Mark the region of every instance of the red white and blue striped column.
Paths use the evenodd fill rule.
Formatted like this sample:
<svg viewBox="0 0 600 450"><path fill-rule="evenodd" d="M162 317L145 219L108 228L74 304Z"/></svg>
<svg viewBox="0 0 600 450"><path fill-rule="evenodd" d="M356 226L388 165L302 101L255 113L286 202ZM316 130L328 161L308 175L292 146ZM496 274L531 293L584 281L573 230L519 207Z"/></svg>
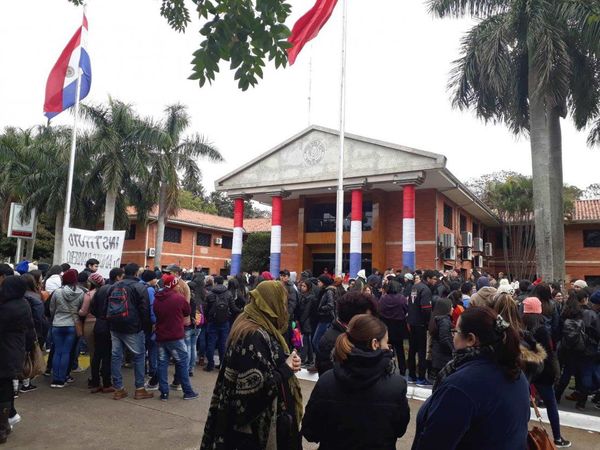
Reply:
<svg viewBox="0 0 600 450"><path fill-rule="evenodd" d="M243 241L243 228L244 206L244 199L240 197L234 199L234 224L232 246L232 254L230 275L234 276L241 272L242 249Z"/></svg>
<svg viewBox="0 0 600 450"><path fill-rule="evenodd" d="M270 273L275 279L279 276L281 260L281 234L282 212L282 205L283 203L281 195L272 196L272 218L271 237L270 260Z"/></svg>
<svg viewBox="0 0 600 450"><path fill-rule="evenodd" d="M403 266L407 267L411 270L415 269L415 197L415 185L407 185L403 187L403 225L402 238L403 260Z"/></svg>
<svg viewBox="0 0 600 450"><path fill-rule="evenodd" d="M352 189L351 214L350 243L350 256L349 273L351 278L355 278L361 269L362 253L362 220L363 198L363 193L361 189Z"/></svg>

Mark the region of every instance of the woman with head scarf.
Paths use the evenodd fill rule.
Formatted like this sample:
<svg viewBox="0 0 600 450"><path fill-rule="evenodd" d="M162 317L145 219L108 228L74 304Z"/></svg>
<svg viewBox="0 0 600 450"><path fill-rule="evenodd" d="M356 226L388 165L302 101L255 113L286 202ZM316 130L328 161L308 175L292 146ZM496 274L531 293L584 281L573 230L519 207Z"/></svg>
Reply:
<svg viewBox="0 0 600 450"><path fill-rule="evenodd" d="M294 373L300 370L301 361L295 351L290 354L288 345L283 335L288 328L287 294L283 286L278 281L262 281L249 295L249 302L234 324L229 336L227 350L216 383L200 449L206 450L219 449L243 450L276 449L296 450L301 448L301 440L298 429L302 416L302 399L299 383Z"/></svg>

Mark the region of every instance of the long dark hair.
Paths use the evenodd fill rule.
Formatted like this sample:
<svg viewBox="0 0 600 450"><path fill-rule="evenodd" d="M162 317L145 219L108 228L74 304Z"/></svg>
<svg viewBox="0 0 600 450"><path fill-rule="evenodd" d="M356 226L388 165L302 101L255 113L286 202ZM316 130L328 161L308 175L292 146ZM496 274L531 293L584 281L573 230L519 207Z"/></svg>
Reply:
<svg viewBox="0 0 600 450"><path fill-rule="evenodd" d="M570 290L568 298L564 305L561 315L562 320L573 319L577 320L582 318L583 316L577 293L573 290Z"/></svg>
<svg viewBox="0 0 600 450"><path fill-rule="evenodd" d="M435 319L436 317L445 316L449 316L452 311L452 303L450 299L446 298L439 298L436 302L432 312L429 324L428 329L431 335L437 336L438 330L437 323Z"/></svg>
<svg viewBox="0 0 600 450"><path fill-rule="evenodd" d="M551 301L552 297L552 293L550 287L544 283L540 283L534 288L533 295L539 299L542 304L542 314L549 317L553 315L554 309L554 305Z"/></svg>
<svg viewBox="0 0 600 450"><path fill-rule="evenodd" d="M474 306L465 310L459 318L460 332L464 337L471 333L478 338L480 347L490 346L493 350L493 357L495 361L509 379L514 380L518 379L520 372L520 357L521 353L519 345L519 336L516 330L512 326L502 329L498 326L499 320L498 314L488 307L482 306L480 307Z"/></svg>
<svg viewBox="0 0 600 450"><path fill-rule="evenodd" d="M453 290L448 296L452 303L453 307L459 306L463 306L464 308L464 304L462 298L462 292L459 290Z"/></svg>

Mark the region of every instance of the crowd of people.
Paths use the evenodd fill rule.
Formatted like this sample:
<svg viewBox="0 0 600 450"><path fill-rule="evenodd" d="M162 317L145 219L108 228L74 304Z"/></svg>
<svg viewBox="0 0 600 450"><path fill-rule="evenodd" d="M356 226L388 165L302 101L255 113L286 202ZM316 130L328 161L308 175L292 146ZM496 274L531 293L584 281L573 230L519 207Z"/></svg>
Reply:
<svg viewBox="0 0 600 450"><path fill-rule="evenodd" d="M517 449L526 447L531 402L546 407L556 447L571 446L561 433L558 403L573 400L577 409L600 408L600 291L593 292L582 279L567 287L538 281L511 281L503 274L494 277L476 272L467 280L457 271L375 271L367 277L363 269L354 280L333 276L327 271L317 276L306 270L299 275L284 269L276 279L268 272L224 276L185 272L174 263L161 270L130 264L111 270L107 280L98 271L98 260L90 259L80 274L66 264L51 267L24 262L14 267L0 263L0 443L6 442L12 427L21 420L14 403L19 394L36 390L35 380L25 378L23 368L37 346L49 352L45 372L53 389L61 389L74 381L73 374L84 371L78 366L81 351L90 356L88 387L93 394L110 394L116 401L130 396L124 386L122 366L133 367L135 400L151 399L157 390L161 401L168 401L171 393L181 390L184 401L199 398L189 380L198 366L209 372L219 369L201 446L205 449L301 449L302 438L319 443L321 449L356 448L392 449L405 433L410 417L406 385L432 388L432 394L418 412L413 449L480 448ZM320 375L304 410L297 372L304 368ZM169 381L168 364L175 364L174 377ZM571 394L563 396L573 377L575 381Z"/></svg>

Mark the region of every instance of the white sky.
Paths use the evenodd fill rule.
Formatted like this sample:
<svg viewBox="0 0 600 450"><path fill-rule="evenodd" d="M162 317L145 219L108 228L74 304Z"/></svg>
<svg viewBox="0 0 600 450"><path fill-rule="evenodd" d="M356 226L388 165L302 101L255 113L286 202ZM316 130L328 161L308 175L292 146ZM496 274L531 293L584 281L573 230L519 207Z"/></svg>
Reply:
<svg viewBox="0 0 600 450"><path fill-rule="evenodd" d="M160 117L165 105L176 102L187 104L192 117L192 130L208 137L224 155L226 162L218 165L203 164L205 185L212 191L215 180L313 123L334 128L338 127L341 18L341 3L317 38L303 50L294 66L278 70L268 68L259 86L246 92L239 91L228 66L223 65L216 82L201 89L190 79L192 52L198 47L200 22L195 19L185 34L176 34L159 14L160 0L89 0L88 17L90 31L88 48L93 72L92 88L85 102L104 102L109 95L133 104L140 113ZM515 137L502 125L485 125L471 113L452 110L446 88L451 61L457 58L460 39L471 23L467 20L441 20L430 17L422 1L376 0L348 0L347 131L447 155L449 169L463 181L474 176L500 170L512 170L531 174L531 163L528 139ZM27 127L46 122L42 112L46 79L53 64L80 22L81 11L65 0L2 0L0 9L0 130L9 125ZM598 181L596 168L600 166L600 149L589 149L584 142L588 133L576 131L570 121L563 121L564 181L582 187ZM291 0L293 11L288 26L313 5L313 0ZM309 63L312 55L312 114L308 115ZM64 112L53 122L70 124L73 116Z"/></svg>

